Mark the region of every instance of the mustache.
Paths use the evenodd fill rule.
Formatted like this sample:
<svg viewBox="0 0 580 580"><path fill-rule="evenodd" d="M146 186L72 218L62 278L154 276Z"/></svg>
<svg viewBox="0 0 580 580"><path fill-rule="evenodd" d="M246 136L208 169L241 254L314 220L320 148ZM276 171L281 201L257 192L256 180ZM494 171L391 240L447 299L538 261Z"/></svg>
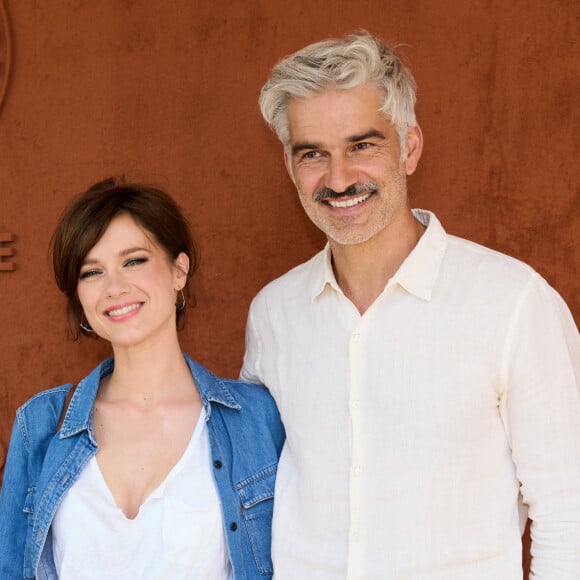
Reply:
<svg viewBox="0 0 580 580"><path fill-rule="evenodd" d="M357 195L366 192L375 192L379 188L378 184L371 182L365 183L356 183L349 186L342 192L337 192L331 188L323 187L315 191L313 195L313 201L320 201L323 199L335 199Z"/></svg>

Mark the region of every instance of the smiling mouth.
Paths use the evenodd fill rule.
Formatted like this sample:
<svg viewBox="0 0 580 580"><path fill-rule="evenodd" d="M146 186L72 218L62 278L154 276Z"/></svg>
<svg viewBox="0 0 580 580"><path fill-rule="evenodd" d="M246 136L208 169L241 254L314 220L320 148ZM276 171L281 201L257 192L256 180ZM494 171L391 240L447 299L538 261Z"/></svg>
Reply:
<svg viewBox="0 0 580 580"><path fill-rule="evenodd" d="M372 192L367 192L362 195L354 197L350 197L333 199L329 199L325 200L329 205L335 208L346 208L354 206L359 204L367 200L372 194Z"/></svg>
<svg viewBox="0 0 580 580"><path fill-rule="evenodd" d="M134 303L136 304L129 305L121 308L115 309L110 310L106 312L106 316L115 317L124 315L141 307L141 303Z"/></svg>

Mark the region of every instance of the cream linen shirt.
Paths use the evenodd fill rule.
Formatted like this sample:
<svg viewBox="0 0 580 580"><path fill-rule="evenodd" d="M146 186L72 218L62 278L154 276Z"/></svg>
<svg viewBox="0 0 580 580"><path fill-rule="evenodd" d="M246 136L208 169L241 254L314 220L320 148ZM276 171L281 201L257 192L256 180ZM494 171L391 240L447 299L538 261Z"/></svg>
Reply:
<svg viewBox="0 0 580 580"><path fill-rule="evenodd" d="M274 573L277 580L401 579L458 580L514 580L523 578L521 534L528 514L533 521L533 579L580 580L580 338L570 312L560 297L533 269L514 259L446 233L433 213L414 209L414 216L428 226L423 236L371 307L362 316L339 288L333 274L329 247L264 288L253 301L248 320L242 379L266 383L278 405L288 435L278 469L273 530Z"/></svg>

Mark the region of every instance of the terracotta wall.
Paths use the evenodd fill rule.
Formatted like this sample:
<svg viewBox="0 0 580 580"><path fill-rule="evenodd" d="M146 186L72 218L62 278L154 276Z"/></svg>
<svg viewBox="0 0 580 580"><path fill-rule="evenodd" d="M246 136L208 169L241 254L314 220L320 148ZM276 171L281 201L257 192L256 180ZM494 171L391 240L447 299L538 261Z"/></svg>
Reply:
<svg viewBox="0 0 580 580"><path fill-rule="evenodd" d="M400 46L419 84L417 113L425 136L425 151L419 170L409 181L412 204L434 210L448 230L530 262L558 289L580 321L578 266L579 185L579 7L573 0L402 1L368 0L323 2L266 0L172 0L64 0L58 1L4 0L12 32L12 72L0 118L0 233L13 233L11 271L0 271L0 440L7 440L16 407L40 388L80 379L108 350L92 340L76 344L65 341L64 302L54 287L48 267L47 244L59 212L70 195L109 174L125 173L168 187L189 214L202 250L202 263L196 282L198 303L182 336L184 349L222 375L236 376L241 362L245 316L251 298L264 283L316 252L324 240L306 220L283 166L280 146L259 118L256 101L259 89L276 59L313 41L363 27Z"/></svg>

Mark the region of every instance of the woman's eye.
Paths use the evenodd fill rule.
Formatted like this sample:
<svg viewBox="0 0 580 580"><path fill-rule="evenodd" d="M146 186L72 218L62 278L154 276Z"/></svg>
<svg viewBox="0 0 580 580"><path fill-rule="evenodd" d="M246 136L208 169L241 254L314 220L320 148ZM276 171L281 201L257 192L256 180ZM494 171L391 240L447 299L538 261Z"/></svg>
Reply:
<svg viewBox="0 0 580 580"><path fill-rule="evenodd" d="M143 257L139 257L141 258L132 258L128 260L125 262L125 266L136 266L144 263L148 261L148 259Z"/></svg>
<svg viewBox="0 0 580 580"><path fill-rule="evenodd" d="M93 277L101 273L97 270L87 270L85 271L80 273L79 279L84 280Z"/></svg>

